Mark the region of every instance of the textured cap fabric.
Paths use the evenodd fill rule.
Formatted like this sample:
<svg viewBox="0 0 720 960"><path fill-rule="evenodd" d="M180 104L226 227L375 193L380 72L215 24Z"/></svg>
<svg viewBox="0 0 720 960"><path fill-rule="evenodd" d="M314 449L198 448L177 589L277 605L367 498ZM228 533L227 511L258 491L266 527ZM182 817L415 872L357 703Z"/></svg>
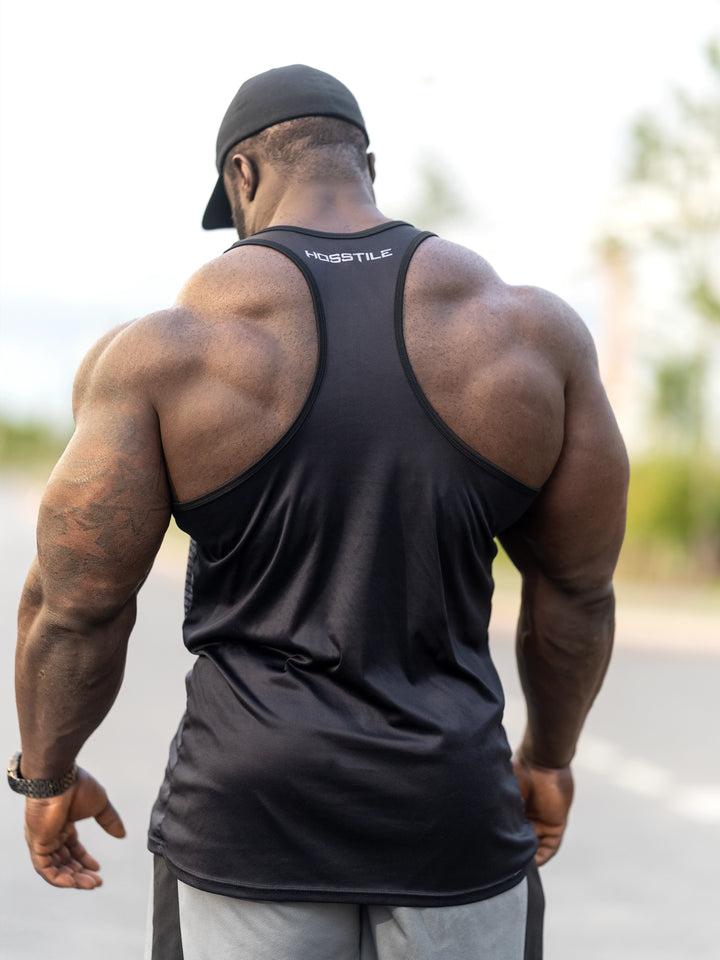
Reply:
<svg viewBox="0 0 720 960"><path fill-rule="evenodd" d="M219 129L216 147L216 167L220 175L203 217L202 225L206 230L233 226L230 205L224 186L222 175L223 164L231 148L241 141L279 123L307 116L323 116L334 117L351 123L360 129L368 140L363 117L355 97L346 86L329 74L305 65L297 64L269 70L249 79L241 86L227 110Z"/></svg>

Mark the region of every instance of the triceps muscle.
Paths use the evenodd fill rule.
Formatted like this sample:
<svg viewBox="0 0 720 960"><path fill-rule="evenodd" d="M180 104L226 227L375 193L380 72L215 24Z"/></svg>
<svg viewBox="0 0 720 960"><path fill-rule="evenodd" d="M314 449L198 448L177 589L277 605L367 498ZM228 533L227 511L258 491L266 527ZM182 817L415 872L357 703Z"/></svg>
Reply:
<svg viewBox="0 0 720 960"><path fill-rule="evenodd" d="M138 590L148 573L169 521L170 499L162 458L148 449L138 450L136 444L117 444L89 456L88 445L81 431L71 442L52 475L41 505L38 526L38 559L44 603L67 615L97 619L113 616Z"/></svg>

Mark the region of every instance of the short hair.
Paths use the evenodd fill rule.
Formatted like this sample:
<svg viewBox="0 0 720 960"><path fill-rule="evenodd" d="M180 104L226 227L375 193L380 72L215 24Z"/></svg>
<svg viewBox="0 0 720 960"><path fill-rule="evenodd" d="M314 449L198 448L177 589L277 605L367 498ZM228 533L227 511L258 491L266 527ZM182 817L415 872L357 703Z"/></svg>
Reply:
<svg viewBox="0 0 720 960"><path fill-rule="evenodd" d="M364 174L367 170L365 134L353 124L333 117L311 116L294 119L276 124L236 144L227 155L224 166L225 173L230 173L233 155L238 151L258 154L261 159L285 169L289 176L296 176L300 179L325 175L344 177Z"/></svg>

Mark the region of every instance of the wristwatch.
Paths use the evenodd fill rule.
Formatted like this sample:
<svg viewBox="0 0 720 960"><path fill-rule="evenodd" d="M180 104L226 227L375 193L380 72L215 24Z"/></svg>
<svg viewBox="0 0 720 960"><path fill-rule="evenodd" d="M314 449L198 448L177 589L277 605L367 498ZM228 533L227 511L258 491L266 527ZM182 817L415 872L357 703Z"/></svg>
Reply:
<svg viewBox="0 0 720 960"><path fill-rule="evenodd" d="M48 798L57 796L64 792L77 781L78 769L76 764L63 777L54 779L23 779L20 773L20 765L21 755L18 751L8 762L7 775L9 786L15 792L31 798Z"/></svg>

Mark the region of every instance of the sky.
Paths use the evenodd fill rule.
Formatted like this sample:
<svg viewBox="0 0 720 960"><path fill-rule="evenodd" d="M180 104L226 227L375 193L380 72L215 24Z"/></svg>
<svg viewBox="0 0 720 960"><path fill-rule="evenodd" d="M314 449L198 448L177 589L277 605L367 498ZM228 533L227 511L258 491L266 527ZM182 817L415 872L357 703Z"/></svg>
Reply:
<svg viewBox="0 0 720 960"><path fill-rule="evenodd" d="M39 0L31 4L0 0L0 413L67 418L73 371L94 339L116 323L171 305L188 275L235 240L232 231L202 231L199 221L215 180L214 149L218 125L232 96L245 78L274 66L301 61L331 72L351 88L359 100L377 158L376 198L386 215L404 217L417 206L424 157L442 169L464 212L442 232L482 253L509 283L531 283L552 289L578 308L597 337L602 335L602 309L590 251L617 200L630 125L642 110L663 110L674 88L703 86L702 45L720 29L720 0L660 4L655 0L606 0L601 4L534 0L355 3L325 0L244 4L222 0L129 0L116 6L88 0Z"/></svg>

